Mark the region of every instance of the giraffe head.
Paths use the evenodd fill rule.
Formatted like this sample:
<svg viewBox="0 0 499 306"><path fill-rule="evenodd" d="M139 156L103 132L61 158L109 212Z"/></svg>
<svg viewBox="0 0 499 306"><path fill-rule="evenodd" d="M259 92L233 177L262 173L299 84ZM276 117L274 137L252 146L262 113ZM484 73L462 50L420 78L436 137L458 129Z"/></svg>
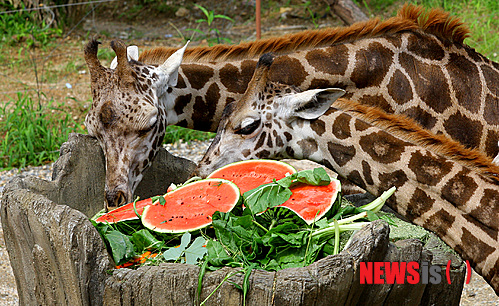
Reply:
<svg viewBox="0 0 499 306"><path fill-rule="evenodd" d="M310 131L301 131L301 127L305 121L310 121L316 119L325 113L336 99L344 94L344 90L335 88L314 89L301 92L296 88L292 86L268 82L268 70L273 61L272 54L264 54L260 59L254 74L241 100L228 104L224 110L217 134L198 167L195 173L201 176L206 176L214 170L231 162L255 158L279 158L292 157L299 158L305 155L310 158L316 160L321 158L308 151L317 146L316 141L308 136ZM315 150L319 156L319 151Z"/></svg>
<svg viewBox="0 0 499 306"><path fill-rule="evenodd" d="M138 184L141 180L143 171L148 167L155 156L162 142L167 122L166 113L158 100L169 93L168 88L176 85L178 76L178 69L182 60L185 47L172 54L162 65L156 66L145 65L132 59L128 59L126 45L120 41L112 41L111 46L117 57L117 64L115 69L103 67L97 57L98 46L99 42L92 39L86 46L84 51L85 57L91 76L91 87L93 99L92 107L86 117L85 124L90 135L97 138L104 152L106 160L106 208L119 206L131 201L133 193Z"/></svg>

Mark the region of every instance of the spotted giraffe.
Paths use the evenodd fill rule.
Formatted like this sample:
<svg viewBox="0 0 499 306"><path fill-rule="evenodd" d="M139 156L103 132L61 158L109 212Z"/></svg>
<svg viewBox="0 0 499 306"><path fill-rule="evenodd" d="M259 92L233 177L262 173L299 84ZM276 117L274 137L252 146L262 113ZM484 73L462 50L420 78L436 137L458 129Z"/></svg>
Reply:
<svg viewBox="0 0 499 306"><path fill-rule="evenodd" d="M333 102L345 92L334 88L300 91L292 86L269 82L269 73L272 60L272 55L263 55L243 98L226 107L215 138L196 170L197 174L204 176L227 163L254 158L266 158L277 159L286 158L309 159L320 163L334 170L363 188L377 195L393 186L398 188L387 204L413 222L436 233L465 259L499 292L499 167L480 151L468 149L462 145L441 135L434 135L405 117L386 113L378 108L342 99Z"/></svg>
<svg viewBox="0 0 499 306"><path fill-rule="evenodd" d="M97 138L105 154L106 162L106 209L118 206L130 200L133 192L142 178L142 172L150 165L162 142L167 122L166 117L165 106L157 103L159 97L166 94L167 90L177 83L178 71L186 45L168 58L163 64L158 66L134 65L128 61L126 45L119 41L113 41L111 45L117 56L117 64L115 69L108 69L102 66L97 58L98 44L97 40L90 40L85 49L85 60L91 72L91 87L94 99L91 109L86 117L85 123L89 134ZM120 104L120 99L126 100L127 104ZM95 99L97 91L100 99ZM148 75L147 79L141 75Z"/></svg>
<svg viewBox="0 0 499 306"><path fill-rule="evenodd" d="M216 131L221 115L226 104L241 98L253 73L259 56L269 51L278 55L269 72L269 78L304 90L320 88L337 87L345 90L345 97L365 104L379 107L388 113L405 114L433 133L439 133L452 138L471 148L477 148L492 157L498 155L499 125L499 66L462 43L469 31L459 20L440 10L425 11L419 7L409 5L403 7L397 16L384 21L376 19L343 28L307 31L291 35L232 46L197 47L187 49L178 72L178 83L168 88L166 94L144 94L156 90L152 67L163 64L176 49L170 48L156 48L143 52L138 59L129 61L137 86L120 87L113 83L106 85L108 78L91 77L97 83L105 83L92 91L94 104L103 103L103 96L111 100L118 112L132 103L130 96L136 97L142 103L152 96L154 100L153 105L163 105L167 125L177 125L204 131ZM145 167L125 170L131 182L136 182ZM105 136L113 141L108 146L120 146L124 139ZM101 108L93 107L89 115L99 119ZM120 188L116 185L107 185L107 190L111 193ZM113 129L103 130L94 127L94 132L105 134ZM149 162L154 156L154 152L146 155ZM147 141L136 138L130 138L126 141ZM111 86L115 96L107 94ZM126 155L135 156L136 152L130 151ZM95 121L86 124L96 125ZM140 87L142 94L136 91Z"/></svg>

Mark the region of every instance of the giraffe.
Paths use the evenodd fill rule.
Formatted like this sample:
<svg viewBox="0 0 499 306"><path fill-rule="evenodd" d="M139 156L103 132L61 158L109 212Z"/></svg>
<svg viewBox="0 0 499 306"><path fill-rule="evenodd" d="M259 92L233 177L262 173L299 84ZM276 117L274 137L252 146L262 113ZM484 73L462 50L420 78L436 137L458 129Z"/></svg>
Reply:
<svg viewBox="0 0 499 306"><path fill-rule="evenodd" d="M411 119L398 115L389 114L378 108L338 98L345 92L341 89L331 88L302 91L292 86L269 82L273 56L263 55L242 99L229 104L225 109L216 136L196 170L202 177L219 167L234 161L256 158L280 159L285 158L309 159L327 166L373 194L378 195L393 186L397 187L395 194L388 202L389 206L413 222L434 232L465 259L470 261L475 270L483 276L499 295L499 167L480 151L466 148L461 144L442 135L435 135L422 128Z"/></svg>
<svg viewBox="0 0 499 306"><path fill-rule="evenodd" d="M492 62L463 43L469 31L459 20L440 10L425 11L419 7L407 5L402 8L397 16L384 21L375 19L348 27L306 31L295 34L232 46L195 47L186 50L179 70L177 84L168 88L164 95L145 94L156 90L150 82L154 83L153 68L163 63L177 49L160 47L145 51L135 60L130 60L129 64L135 72L135 82L141 86L123 88L116 85L112 86L115 96L111 97L107 92L107 86L96 86L92 92L94 103L102 103L103 96L109 97L118 108L124 108L131 104L130 96L137 97L142 102L153 96L153 105L163 105L167 125L177 125L204 131L216 131L225 105L241 98L253 73L259 56L270 51L278 55L269 72L270 80L296 86L302 90L335 87L345 89L345 97L369 105L379 107L388 113L405 114L433 133L438 133L454 139L471 148L477 148L492 157L498 155L499 125L499 64ZM128 169L130 180L135 182L142 172ZM99 119L101 108L90 109L89 116ZM91 77L97 83L107 83L107 78ZM111 192L118 187L109 185L105 188ZM108 133L94 126L95 133ZM114 143L107 146L116 146L119 139L113 138ZM96 125L97 121L87 122L87 126ZM101 73L89 68L91 75ZM155 158L152 150L148 160ZM136 88L142 88L142 98ZM136 155L131 150L128 155Z"/></svg>
<svg viewBox="0 0 499 306"><path fill-rule="evenodd" d="M113 41L111 45L117 56L117 63L115 69L107 69L102 66L97 58L98 44L97 40L91 40L85 47L85 59L92 72L91 77L91 88L93 93L99 92L100 96L98 100L94 99L91 110L86 116L85 123L89 134L96 137L105 154L106 162L106 209L121 205L130 199L134 190L142 178L142 172L150 165L162 142L166 126L165 106L155 103L159 96L165 95L168 89L176 85L178 77L178 71L186 45L173 54L160 66L130 65L127 56L127 48L122 42ZM136 81L141 74L150 74L146 82L147 86ZM115 99L117 95L130 102L124 105L117 104Z"/></svg>

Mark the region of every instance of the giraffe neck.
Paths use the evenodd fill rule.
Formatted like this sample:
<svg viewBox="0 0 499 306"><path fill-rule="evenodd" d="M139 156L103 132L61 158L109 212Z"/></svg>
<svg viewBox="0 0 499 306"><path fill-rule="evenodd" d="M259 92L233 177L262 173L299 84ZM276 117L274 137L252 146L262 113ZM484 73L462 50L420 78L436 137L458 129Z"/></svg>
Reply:
<svg viewBox="0 0 499 306"><path fill-rule="evenodd" d="M499 65L488 60L469 48L458 43L452 43L436 36L418 31L410 31L345 42L332 46L294 52L277 57L269 72L269 80L298 87L302 90L317 88L338 87L346 90L346 98L380 108L388 113L403 114L411 118L430 131L453 139L471 148L476 148L492 157L498 155L499 125ZM256 66L256 58L224 62L190 62L188 58L181 67L178 84L162 103L167 105L168 123L204 131L215 131L226 103L241 99Z"/></svg>
<svg viewBox="0 0 499 306"><path fill-rule="evenodd" d="M475 269L499 292L499 243L498 239L499 221L499 185L498 180L483 175L462 164L398 136L394 133L380 128L356 117L356 112L331 109L325 115L301 128L302 130L315 131L325 127L321 137L315 132L311 132L308 139L315 139L322 158L321 162L356 184L375 194L379 194L393 186L398 187L393 197L389 202L390 206L413 222L436 233L465 259L470 260ZM294 140L290 145L293 157L317 159L309 154L314 150L303 149L304 144Z"/></svg>

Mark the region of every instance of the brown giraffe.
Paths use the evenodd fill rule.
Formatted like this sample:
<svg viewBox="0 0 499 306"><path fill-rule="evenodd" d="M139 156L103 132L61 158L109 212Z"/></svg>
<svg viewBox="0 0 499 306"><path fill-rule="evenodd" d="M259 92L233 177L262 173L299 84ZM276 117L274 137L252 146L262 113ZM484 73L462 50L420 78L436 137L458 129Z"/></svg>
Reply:
<svg viewBox="0 0 499 306"><path fill-rule="evenodd" d="M394 185L398 189L387 204L413 222L436 233L465 259L499 292L499 167L479 151L466 148L462 145L441 135L434 135L403 116L389 114L377 108L342 99L334 102L344 91L340 89L318 89L301 92L292 86L268 82L272 55L264 55L243 98L226 107L215 138L199 165L197 173L203 176L228 163L251 158L267 158L274 159L289 158L308 159L321 163L377 196Z"/></svg>
<svg viewBox="0 0 499 306"><path fill-rule="evenodd" d="M402 8L398 15L383 22L377 19L342 28L308 31L292 35L233 46L200 47L187 49L179 73L177 85L169 88L165 95L155 95L154 105L164 105L165 111L159 113L166 118L166 124L173 124L205 131L215 131L226 104L241 98L253 73L258 58L262 53L271 52L279 55L269 72L271 80L295 86L303 90L318 88L337 87L346 90L345 97L365 104L377 106L389 113L405 114L429 130L452 138L471 148L477 148L490 156L498 155L499 95L499 65L490 61L462 43L468 32L459 20L438 9L425 12L422 8L408 5ZM118 112L132 103L128 96L138 97L140 101L147 101L146 97L141 98L136 88L142 88L143 93L156 90L147 80L154 79L151 75L152 67L162 63L176 50L172 48L156 48L142 53L138 59L129 63L135 72L136 82L141 86L113 89L116 94L113 98L105 91L93 90L94 103L102 103L104 95L111 98ZM100 108L93 108L89 115L99 119ZM127 176L134 180L145 169L141 168L137 173L130 172ZM119 139L114 138L107 146L118 146ZM107 82L106 78L97 78L95 82ZM110 192L118 187L109 185L107 188ZM96 133L108 133L94 127ZM129 150L128 155L135 156L134 152Z"/></svg>
<svg viewBox="0 0 499 306"><path fill-rule="evenodd" d="M85 49L85 59L91 72L91 87L94 99L91 109L87 115L85 122L89 134L97 138L105 154L106 160L106 209L118 206L130 200L136 187L142 178L142 173L151 163L162 142L166 126L165 106L156 103L159 97L165 95L168 89L176 85L178 76L178 69L180 65L185 47L173 54L161 65L155 67L131 64L127 57L127 48L123 43L116 41L111 44L117 55L117 63L115 69L104 68L97 59L98 44L97 40L90 40ZM147 79L142 79L143 84L137 81L145 74L149 75ZM126 100L127 104L120 104L120 99Z"/></svg>

